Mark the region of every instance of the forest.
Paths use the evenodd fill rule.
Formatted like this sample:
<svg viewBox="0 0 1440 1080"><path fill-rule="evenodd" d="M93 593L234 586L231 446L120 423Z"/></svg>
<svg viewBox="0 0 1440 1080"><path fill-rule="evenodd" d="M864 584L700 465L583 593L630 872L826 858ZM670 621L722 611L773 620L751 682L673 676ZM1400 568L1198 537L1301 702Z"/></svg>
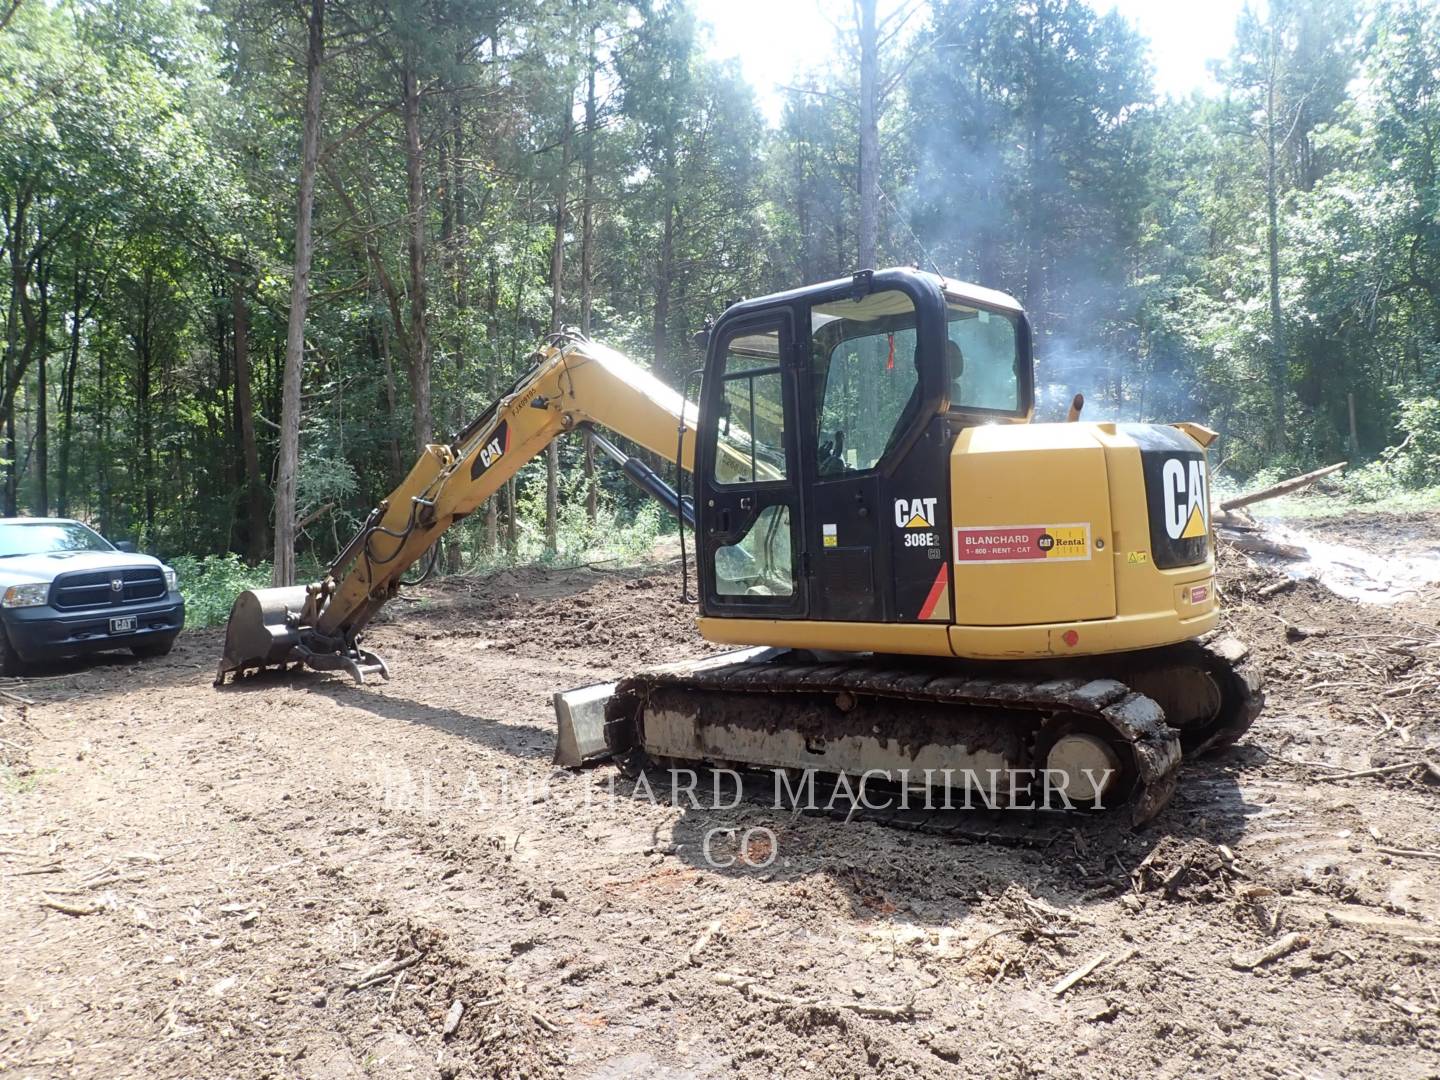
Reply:
<svg viewBox="0 0 1440 1080"><path fill-rule="evenodd" d="M332 556L427 443L448 438L514 379L543 334L571 325L630 353L678 388L701 360L691 336L732 301L877 266L913 263L1015 294L1034 321L1040 419L1058 419L1077 390L1097 418L1200 420L1222 433L1212 462L1237 483L1349 458L1351 494L1371 499L1434 486L1440 448L1440 7L1415 0L1271 0L1240 15L1231 54L1214 67L1219 93L1160 97L1146 40L1120 16L1079 0L858 0L815 30L835 38L829 62L796 78L773 125L734 61L715 61L704 24L687 0L213 0L0 0L0 308L3 312L3 515L72 515L159 553L258 566L281 582ZM451 568L596 550L657 529L659 518L570 438L466 523L446 559Z"/></svg>

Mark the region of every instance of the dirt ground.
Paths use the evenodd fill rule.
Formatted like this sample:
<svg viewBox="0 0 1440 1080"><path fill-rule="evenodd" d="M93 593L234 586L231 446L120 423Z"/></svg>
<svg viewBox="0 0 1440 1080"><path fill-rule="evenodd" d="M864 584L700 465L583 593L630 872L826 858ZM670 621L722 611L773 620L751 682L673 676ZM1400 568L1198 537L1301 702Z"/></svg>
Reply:
<svg viewBox="0 0 1440 1080"><path fill-rule="evenodd" d="M578 773L553 770L551 692L702 652L673 563L638 571L519 572L436 587L394 608L369 641L392 665L391 682L357 689L339 675L264 675L220 692L211 687L219 633L188 633L167 661L73 664L6 687L36 704L0 700L0 1074L21 1077L823 1077L1036 1076L1415 1077L1440 1075L1440 777L1423 763L1440 759L1440 591L1390 607L1361 607L1309 583L1263 594L1279 577L1232 554L1222 577L1229 624L1261 657L1269 679L1267 709L1239 747L1185 766L1176 800L1142 832L1092 818L1045 816L1006 843L977 843L775 811L760 802L706 811L651 804L609 765ZM1440 519L1382 519L1343 538L1384 547L1387 535L1440 540Z"/></svg>

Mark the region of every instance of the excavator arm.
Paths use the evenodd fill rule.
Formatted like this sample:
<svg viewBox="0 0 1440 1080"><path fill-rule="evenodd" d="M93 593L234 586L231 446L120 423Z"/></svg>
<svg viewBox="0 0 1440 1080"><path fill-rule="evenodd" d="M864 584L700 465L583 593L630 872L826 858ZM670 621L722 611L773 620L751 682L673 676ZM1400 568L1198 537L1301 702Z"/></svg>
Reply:
<svg viewBox="0 0 1440 1080"><path fill-rule="evenodd" d="M532 356L533 367L449 444L428 445L401 483L371 513L317 584L242 592L233 606L215 684L248 670L299 662L321 670L348 670L358 683L370 672L388 676L383 660L359 646L360 633L383 605L398 593L404 576L451 526L464 519L561 434L590 423L618 433L656 454L688 470L692 468L697 410L646 370L614 350L572 332L550 336ZM689 509L642 463L633 460L625 467L628 475L683 516ZM606 442L601 445L613 458L625 457Z"/></svg>

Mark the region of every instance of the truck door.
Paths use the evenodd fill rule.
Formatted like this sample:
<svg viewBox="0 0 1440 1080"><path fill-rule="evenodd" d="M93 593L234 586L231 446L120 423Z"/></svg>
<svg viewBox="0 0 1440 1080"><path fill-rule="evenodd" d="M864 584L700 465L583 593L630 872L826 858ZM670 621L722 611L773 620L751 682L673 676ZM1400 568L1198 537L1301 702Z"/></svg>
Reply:
<svg viewBox="0 0 1440 1080"><path fill-rule="evenodd" d="M796 351L792 309L780 307L726 323L712 346L703 399L696 488L699 515L702 610L709 616L783 618L804 616L808 602L801 569L801 506L798 490Z"/></svg>

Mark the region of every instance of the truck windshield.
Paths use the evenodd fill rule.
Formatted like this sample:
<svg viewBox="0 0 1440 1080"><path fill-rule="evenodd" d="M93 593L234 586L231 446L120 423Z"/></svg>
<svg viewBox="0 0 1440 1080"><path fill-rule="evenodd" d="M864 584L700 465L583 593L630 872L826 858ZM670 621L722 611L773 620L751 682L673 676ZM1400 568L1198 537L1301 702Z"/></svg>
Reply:
<svg viewBox="0 0 1440 1080"><path fill-rule="evenodd" d="M0 558L6 558L36 554L83 551L113 551L113 547L96 532L77 522L26 522L0 524Z"/></svg>

